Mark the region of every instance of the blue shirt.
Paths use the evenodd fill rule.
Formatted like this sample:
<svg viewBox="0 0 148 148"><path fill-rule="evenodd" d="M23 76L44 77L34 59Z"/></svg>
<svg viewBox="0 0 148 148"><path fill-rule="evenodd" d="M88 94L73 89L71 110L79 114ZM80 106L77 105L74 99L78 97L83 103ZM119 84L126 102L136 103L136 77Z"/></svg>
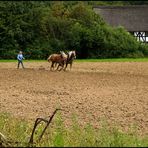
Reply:
<svg viewBox="0 0 148 148"><path fill-rule="evenodd" d="M18 60L21 61L24 59L24 58L22 54L18 54L17 57Z"/></svg>

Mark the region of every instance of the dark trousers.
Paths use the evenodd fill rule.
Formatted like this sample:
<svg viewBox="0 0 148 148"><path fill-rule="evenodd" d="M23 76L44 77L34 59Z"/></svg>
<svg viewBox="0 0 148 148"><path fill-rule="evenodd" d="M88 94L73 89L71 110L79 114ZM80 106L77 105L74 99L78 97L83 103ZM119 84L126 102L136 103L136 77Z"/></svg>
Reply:
<svg viewBox="0 0 148 148"><path fill-rule="evenodd" d="M20 64L21 64L23 69L24 67L23 62L19 60L18 61L18 67L17 67L18 69Z"/></svg>

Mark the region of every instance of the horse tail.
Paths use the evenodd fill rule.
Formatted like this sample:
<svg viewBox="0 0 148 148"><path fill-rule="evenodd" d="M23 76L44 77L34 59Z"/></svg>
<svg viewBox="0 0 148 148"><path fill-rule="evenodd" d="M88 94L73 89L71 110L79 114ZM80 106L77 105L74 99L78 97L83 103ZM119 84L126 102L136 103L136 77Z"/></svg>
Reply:
<svg viewBox="0 0 148 148"><path fill-rule="evenodd" d="M50 55L47 60L49 63L50 61L50 60L52 56L53 55Z"/></svg>

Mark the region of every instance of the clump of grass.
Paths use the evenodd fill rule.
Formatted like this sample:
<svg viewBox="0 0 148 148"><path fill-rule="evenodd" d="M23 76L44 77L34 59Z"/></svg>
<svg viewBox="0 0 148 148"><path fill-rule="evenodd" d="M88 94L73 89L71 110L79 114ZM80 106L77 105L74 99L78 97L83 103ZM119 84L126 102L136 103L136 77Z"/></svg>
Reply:
<svg viewBox="0 0 148 148"><path fill-rule="evenodd" d="M51 126L48 128L40 142L38 142L33 146L44 147L48 147L52 146L57 147L89 147L144 147L142 146L147 147L148 145L148 138L147 136L143 137L138 137L135 132L131 133L127 133L119 131L118 128L114 127L111 128L105 124L99 129L95 129L92 125L88 124L84 125L84 127L81 127L76 119L76 118L72 121L73 125L68 128L65 128L61 115L58 113L53 122ZM13 144L10 146L27 146L26 143L28 143L32 130L34 122L30 123L23 120L17 119L12 118L9 114L3 114L0 114L0 132L1 132L6 136L13 141L18 141L22 143L17 144ZM34 141L38 141L37 140L43 129L43 127L46 125L43 124L39 125L35 133L34 140Z"/></svg>
<svg viewBox="0 0 148 148"><path fill-rule="evenodd" d="M31 128L29 124L30 123L25 122L27 121L16 119L17 118L13 118L9 115L11 114L2 113L4 114L0 114L0 132L2 132L9 140L13 141L17 141L23 143L18 145L20 146L24 146L24 144L28 139L30 137L28 137L30 134L30 128Z"/></svg>

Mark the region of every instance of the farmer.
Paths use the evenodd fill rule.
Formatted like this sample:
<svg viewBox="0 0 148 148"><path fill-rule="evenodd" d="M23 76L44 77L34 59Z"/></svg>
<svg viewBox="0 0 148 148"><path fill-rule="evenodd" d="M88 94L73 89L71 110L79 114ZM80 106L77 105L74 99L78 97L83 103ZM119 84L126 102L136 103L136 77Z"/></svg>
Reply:
<svg viewBox="0 0 148 148"><path fill-rule="evenodd" d="M17 70L18 69L20 64L22 65L22 68L24 68L23 61L23 59L25 59L23 56L22 51L20 51L17 56L18 64Z"/></svg>

